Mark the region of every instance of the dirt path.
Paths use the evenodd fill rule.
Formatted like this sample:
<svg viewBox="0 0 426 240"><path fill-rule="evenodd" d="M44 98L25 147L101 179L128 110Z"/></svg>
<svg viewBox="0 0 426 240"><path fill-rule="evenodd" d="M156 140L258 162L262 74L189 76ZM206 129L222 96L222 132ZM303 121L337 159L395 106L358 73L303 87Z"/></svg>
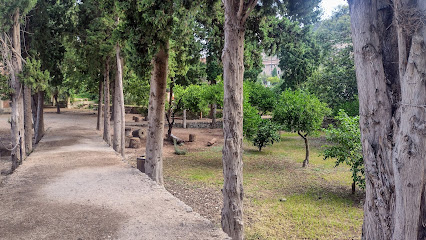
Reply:
<svg viewBox="0 0 426 240"><path fill-rule="evenodd" d="M0 187L0 239L225 239L226 235L220 230L164 189L153 182L145 175L121 161L114 151L103 142L98 132L93 130L97 118L90 113L69 113L57 114L46 114L46 123L50 128L36 149L18 170L7 178Z"/></svg>

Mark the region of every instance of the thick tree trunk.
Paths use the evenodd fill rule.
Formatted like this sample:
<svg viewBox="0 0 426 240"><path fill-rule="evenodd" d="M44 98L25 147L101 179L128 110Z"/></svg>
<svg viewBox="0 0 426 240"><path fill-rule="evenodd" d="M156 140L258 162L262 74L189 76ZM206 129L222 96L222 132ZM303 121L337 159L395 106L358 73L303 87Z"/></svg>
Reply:
<svg viewBox="0 0 426 240"><path fill-rule="evenodd" d="M122 70L122 63L120 55L120 48L117 43L116 49L116 53L117 71L115 84L114 99L114 137L113 146L114 150L121 154L124 158L125 136L125 116L124 101L123 88L122 77L123 79Z"/></svg>
<svg viewBox="0 0 426 240"><path fill-rule="evenodd" d="M31 91L30 87L26 86L24 86L24 118L25 138L25 149L27 154L30 154L32 151L33 128L32 113L32 98Z"/></svg>
<svg viewBox="0 0 426 240"><path fill-rule="evenodd" d="M13 19L12 45L14 50L12 54L13 58L13 73L11 76L11 88L15 91L12 95L12 108L11 125L12 145L16 148L11 152L12 162L12 170L16 169L25 155L24 121L24 103L23 90L22 86L18 77L22 70L21 46L20 35L20 17L19 8L17 8L14 14Z"/></svg>
<svg viewBox="0 0 426 240"><path fill-rule="evenodd" d="M37 112L36 116L37 116L35 123L35 143L37 144L41 139L44 134L44 114L43 110L44 100L44 92L40 91L37 94Z"/></svg>
<svg viewBox="0 0 426 240"><path fill-rule="evenodd" d="M233 239L244 239L243 226L243 166L242 155L243 133L243 86L244 64L243 60L244 54L244 44L245 22L246 18L257 2L256 0L245 2L246 1L228 0L224 0L225 16L225 26L224 24L225 38L224 48L222 54L224 86L223 130L224 136L223 159L224 187L223 185L223 207L221 215L221 221L222 229Z"/></svg>
<svg viewBox="0 0 426 240"><path fill-rule="evenodd" d="M99 80L99 84L98 85L99 90L98 97L99 95L98 106L97 121L97 125L96 130L100 130L101 128L101 123L102 111L102 107L103 89L103 81Z"/></svg>
<svg viewBox="0 0 426 240"><path fill-rule="evenodd" d="M360 122L366 180L366 198L364 210L363 239L426 239L426 233L426 105L426 83L424 77L426 73L426 28L423 20L417 23L412 19L425 19L426 1L410 1L410 6L405 1L397 0L392 3L383 0L351 0L350 5L355 62L360 104Z"/></svg>
<svg viewBox="0 0 426 240"><path fill-rule="evenodd" d="M105 63L104 78L104 115L104 125L103 138L108 145L111 145L110 123L110 100L109 77L110 73L109 58L107 58Z"/></svg>
<svg viewBox="0 0 426 240"><path fill-rule="evenodd" d="M145 173L159 184L163 184L163 161L162 157L164 125L165 105L165 98L167 81L168 61L168 42L166 45L161 47L154 57L152 63L153 67L150 85L149 111L147 143L146 144L146 150Z"/></svg>

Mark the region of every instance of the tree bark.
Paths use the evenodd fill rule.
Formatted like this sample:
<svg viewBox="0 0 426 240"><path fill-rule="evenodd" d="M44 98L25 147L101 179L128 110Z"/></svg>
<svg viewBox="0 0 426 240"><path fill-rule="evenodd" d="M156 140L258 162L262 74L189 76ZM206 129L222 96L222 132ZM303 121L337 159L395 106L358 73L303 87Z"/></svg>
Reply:
<svg viewBox="0 0 426 240"><path fill-rule="evenodd" d="M364 209L363 239L426 239L426 233L426 89L425 85L426 63L426 28L423 20L417 26L411 19L424 19L426 8L426 1L406 1L398 0L391 2L379 0L364 1L360 0L350 0L350 7L352 34L360 104L360 122L366 180L366 198Z"/></svg>
<svg viewBox="0 0 426 240"><path fill-rule="evenodd" d="M41 139L44 134L44 114L43 110L44 100L44 92L40 91L37 94L37 112L36 116L37 116L35 124L35 143L37 144Z"/></svg>
<svg viewBox="0 0 426 240"><path fill-rule="evenodd" d="M97 121L97 125L96 130L100 130L101 128L101 123L102 111L102 107L103 89L103 81L99 80L99 84L98 85L99 90L98 97L99 95L98 106Z"/></svg>
<svg viewBox="0 0 426 240"><path fill-rule="evenodd" d="M223 191L223 207L221 215L221 221L222 229L233 239L244 239L243 226L243 167L242 154L243 132L243 86L244 64L243 60L244 54L244 45L245 21L257 2L256 0L246 2L237 0L224 0L225 16L225 23L224 27L225 37L224 47L222 55L224 86L223 132L224 133L223 164L224 182Z"/></svg>
<svg viewBox="0 0 426 240"><path fill-rule="evenodd" d="M110 122L110 96L109 81L110 69L109 62L109 58L107 58L105 62L104 79L104 125L103 138L106 143L111 146Z"/></svg>
<svg viewBox="0 0 426 240"><path fill-rule="evenodd" d="M145 173L159 184L163 185L163 161L162 157L163 141L164 128L165 102L166 87L167 83L168 59L168 42L165 46L161 46L159 50L154 57L152 61L153 67L150 85L149 112L147 141L146 146L146 150Z"/></svg>
<svg viewBox="0 0 426 240"><path fill-rule="evenodd" d="M116 46L116 55L117 71L115 83L114 100L114 137L113 146L114 150L121 154L124 158L125 151L124 153L125 143L125 116L124 101L123 88L122 77L123 79L122 70L122 63L120 55L121 50L118 44Z"/></svg>
<svg viewBox="0 0 426 240"><path fill-rule="evenodd" d="M12 145L16 148L11 152L12 164L12 170L16 169L25 155L24 121L24 106L23 89L19 79L19 75L22 70L21 45L20 34L20 17L19 8L17 8L14 13L13 20L12 44L14 49L12 54L13 58L13 73L11 76L11 87L15 93L12 93L12 108L11 125Z"/></svg>
<svg viewBox="0 0 426 240"><path fill-rule="evenodd" d="M216 123L217 106L217 105L218 104L214 103L212 104L211 105L211 111L212 123L212 127L214 127Z"/></svg>
<svg viewBox="0 0 426 240"><path fill-rule="evenodd" d="M27 154L30 154L32 151L33 127L32 114L32 100L31 102L32 97L31 92L31 88L27 86L24 86L24 118L25 138L25 149Z"/></svg>

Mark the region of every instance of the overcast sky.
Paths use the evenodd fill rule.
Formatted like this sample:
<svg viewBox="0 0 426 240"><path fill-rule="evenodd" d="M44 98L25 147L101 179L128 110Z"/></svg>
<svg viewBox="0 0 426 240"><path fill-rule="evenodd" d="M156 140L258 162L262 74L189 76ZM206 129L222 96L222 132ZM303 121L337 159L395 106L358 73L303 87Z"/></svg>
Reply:
<svg viewBox="0 0 426 240"><path fill-rule="evenodd" d="M322 0L321 6L324 10L324 14L323 18L327 18L327 17L331 16L331 14L336 7L340 5L348 5L347 0Z"/></svg>

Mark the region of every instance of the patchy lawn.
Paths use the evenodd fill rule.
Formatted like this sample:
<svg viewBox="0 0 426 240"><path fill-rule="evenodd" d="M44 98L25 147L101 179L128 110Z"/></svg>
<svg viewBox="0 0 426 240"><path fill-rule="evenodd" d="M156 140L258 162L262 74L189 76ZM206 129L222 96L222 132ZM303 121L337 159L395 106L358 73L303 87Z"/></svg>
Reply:
<svg viewBox="0 0 426 240"><path fill-rule="evenodd" d="M301 168L305 153L303 140L296 134L286 133L281 135L282 141L266 148L260 152L248 142L244 142L244 186L245 196L244 203L245 231L246 239L360 239L363 214L362 206L363 192L358 190L355 195L351 195L351 174L346 166L334 167L334 160L324 161L320 155L320 146L325 143L323 137L311 138L311 144L310 166L305 169ZM201 152L193 152L183 156L175 156L166 158L164 165L165 171L165 185L168 190L192 207L201 214L219 225L222 202L221 188L223 184L221 152L221 146L215 146Z"/></svg>

